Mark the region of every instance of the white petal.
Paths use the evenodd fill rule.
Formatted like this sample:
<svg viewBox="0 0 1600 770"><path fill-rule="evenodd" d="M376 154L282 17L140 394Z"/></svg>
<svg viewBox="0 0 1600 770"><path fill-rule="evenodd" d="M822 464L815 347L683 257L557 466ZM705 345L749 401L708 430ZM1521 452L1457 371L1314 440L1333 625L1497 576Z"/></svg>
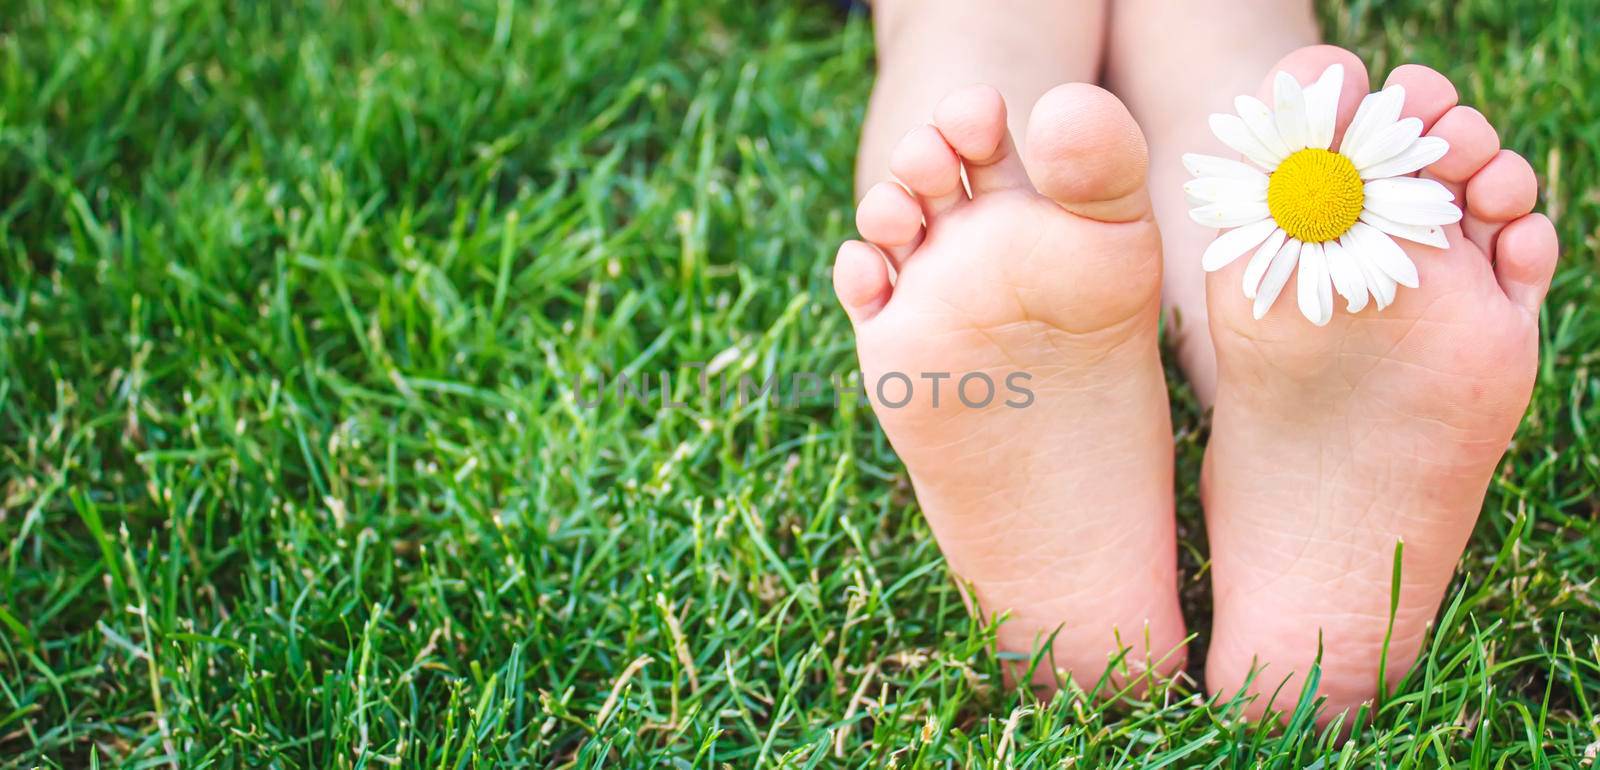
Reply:
<svg viewBox="0 0 1600 770"><path fill-rule="evenodd" d="M1267 105L1254 97L1241 95L1235 98L1236 111L1255 137L1270 151L1285 158L1291 151L1284 141L1276 125L1272 111Z"/></svg>
<svg viewBox="0 0 1600 770"><path fill-rule="evenodd" d="M1398 223L1369 210L1364 209L1359 216L1360 221L1364 222L1389 235L1438 248L1448 248L1448 240L1442 227L1433 226L1410 225Z"/></svg>
<svg viewBox="0 0 1600 770"><path fill-rule="evenodd" d="M1316 82L1304 89L1307 114L1307 121L1311 135L1307 146L1326 150L1331 146L1336 123L1338 103L1343 84L1344 74L1342 65L1336 63L1328 67Z"/></svg>
<svg viewBox="0 0 1600 770"><path fill-rule="evenodd" d="M1297 265L1302 243L1295 239L1289 239L1273 259L1254 300L1253 317L1258 320L1264 316L1278 297Z"/></svg>
<svg viewBox="0 0 1600 770"><path fill-rule="evenodd" d="M1219 113L1210 115L1210 126L1214 134L1225 144L1267 171L1272 171L1283 158L1268 150L1254 135L1242 120L1237 116Z"/></svg>
<svg viewBox="0 0 1600 770"><path fill-rule="evenodd" d="M1363 258L1399 284L1412 288L1418 287L1418 275L1415 265L1400 246L1387 235L1367 224L1359 222L1351 228L1350 235L1354 236L1354 243L1358 244Z"/></svg>
<svg viewBox="0 0 1600 770"><path fill-rule="evenodd" d="M1287 233L1281 229L1276 229L1259 247L1247 264L1242 280L1244 297L1254 299L1262 279L1274 257L1283 246L1287 238Z"/></svg>
<svg viewBox="0 0 1600 770"><path fill-rule="evenodd" d="M1339 241L1328 241L1323 243L1325 258L1334 287L1347 301L1347 310L1352 313L1358 312L1367 305L1368 298L1366 282L1362 272L1354 257L1347 253L1345 246L1349 237L1348 231Z"/></svg>
<svg viewBox="0 0 1600 770"><path fill-rule="evenodd" d="M1265 201L1220 201L1190 210L1191 219L1202 225L1218 229L1243 226L1269 217L1270 212Z"/></svg>
<svg viewBox="0 0 1600 770"><path fill-rule="evenodd" d="M1265 219L1258 222L1231 230L1214 239L1207 247L1202 258L1202 268L1208 272L1215 271L1231 263L1244 253L1255 247L1268 238L1278 227L1272 219Z"/></svg>
<svg viewBox="0 0 1600 770"><path fill-rule="evenodd" d="M1356 167L1358 171L1395 157L1408 148L1421 136L1423 125L1419 118L1409 117L1388 125L1374 134L1363 139L1360 145L1343 151Z"/></svg>
<svg viewBox="0 0 1600 770"><path fill-rule="evenodd" d="M1306 107L1303 89L1293 76L1286 72L1279 70L1274 81L1274 118L1280 135L1291 152L1305 148L1309 141L1311 134L1307 120Z"/></svg>
<svg viewBox="0 0 1600 770"><path fill-rule="evenodd" d="M1191 180L1184 185L1185 194L1192 198L1207 202L1250 201L1266 201L1268 179L1263 175L1258 181L1235 179L1220 177L1207 177Z"/></svg>
<svg viewBox="0 0 1600 770"><path fill-rule="evenodd" d="M1363 143L1367 138L1398 119L1403 105L1405 92L1401 85L1392 85L1379 92L1371 93L1364 97L1357 110L1341 141L1340 152L1349 155L1350 151Z"/></svg>
<svg viewBox="0 0 1600 770"><path fill-rule="evenodd" d="M1320 268L1321 276L1318 283L1319 301L1322 311L1322 321L1317 325L1326 325L1331 319L1335 308L1334 301L1334 294L1329 271L1326 260L1326 241L1321 246L1322 259Z"/></svg>
<svg viewBox="0 0 1600 770"><path fill-rule="evenodd" d="M1304 316L1317 326L1323 326L1331 320L1333 308L1331 287L1322 245L1318 243L1305 243L1302 248L1297 277L1297 296L1299 308Z"/></svg>
<svg viewBox="0 0 1600 770"><path fill-rule="evenodd" d="M1356 257L1356 262L1360 267L1369 289L1380 311L1393 302L1397 290L1395 281L1386 275L1359 251L1347 251Z"/></svg>
<svg viewBox="0 0 1600 770"><path fill-rule="evenodd" d="M1394 157L1371 165L1360 170L1361 178L1365 180L1405 175L1426 167L1443 157L1449 150L1448 142L1442 138L1429 136L1419 138L1409 147Z"/></svg>
<svg viewBox="0 0 1600 770"><path fill-rule="evenodd" d="M1433 200L1399 200L1376 198L1367 198L1364 203L1364 209L1396 223L1406 225L1429 226L1451 224L1460 220L1462 216L1461 211L1452 202Z"/></svg>
<svg viewBox="0 0 1600 770"><path fill-rule="evenodd" d="M1240 161L1195 153L1186 153L1181 160L1190 173L1196 177L1218 177L1247 180L1266 180L1266 176L1260 171Z"/></svg>
<svg viewBox="0 0 1600 770"><path fill-rule="evenodd" d="M1378 199L1405 201L1420 200L1454 201L1454 196L1448 188L1436 180L1414 177L1390 177L1366 182L1364 186L1364 195L1367 200Z"/></svg>

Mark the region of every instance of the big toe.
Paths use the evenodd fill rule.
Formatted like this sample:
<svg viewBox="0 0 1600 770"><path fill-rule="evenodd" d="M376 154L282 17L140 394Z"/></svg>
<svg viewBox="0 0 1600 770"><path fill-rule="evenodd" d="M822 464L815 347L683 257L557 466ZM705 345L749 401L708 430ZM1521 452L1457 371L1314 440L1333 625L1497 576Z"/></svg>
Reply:
<svg viewBox="0 0 1600 770"><path fill-rule="evenodd" d="M1066 209L1081 216L1108 222L1126 222L1150 216L1150 205L1146 187L1147 149L1143 134L1126 107L1114 95L1096 86L1082 83L1071 83L1058 86L1042 96L1033 109L1024 149L1024 166L1036 189Z"/></svg>
<svg viewBox="0 0 1600 770"><path fill-rule="evenodd" d="M1268 74L1259 91L1260 98L1269 105L1275 102L1274 89L1279 73L1286 73L1303 86L1309 86L1317 82L1334 64L1342 67L1342 83L1337 105L1334 139L1334 147L1338 144L1353 117L1357 107L1368 91L1368 73L1361 59L1348 50L1333 45L1314 45L1300 48L1284 56Z"/></svg>

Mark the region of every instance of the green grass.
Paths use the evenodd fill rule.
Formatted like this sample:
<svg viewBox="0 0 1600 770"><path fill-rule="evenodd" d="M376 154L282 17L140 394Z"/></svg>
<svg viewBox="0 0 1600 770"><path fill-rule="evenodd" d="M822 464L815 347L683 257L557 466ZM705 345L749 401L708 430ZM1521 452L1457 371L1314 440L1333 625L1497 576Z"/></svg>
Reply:
<svg viewBox="0 0 1600 770"><path fill-rule="evenodd" d="M852 336L828 289L831 250L850 230L850 164L872 70L870 29L821 3L348 0L305 5L215 0L0 0L0 767L724 767L1580 767L1600 736L1600 450L1600 323L1596 255L1600 228L1600 2L1414 1L1323 9L1329 35L1383 70L1407 60L1442 68L1536 167L1566 250L1544 317L1542 370L1531 410L1499 474L1423 660L1347 743L1313 728L1306 702L1286 730L1264 730L1182 684L1101 707L1077 689L1045 702L1000 688L986 628L968 619L895 459L867 412L854 404L728 408L705 396L675 410L615 401L583 410L569 392L575 378L717 360L724 376L853 369ZM1193 485L1206 425L1183 397L1177 410L1188 612L1205 643L1204 546Z"/></svg>

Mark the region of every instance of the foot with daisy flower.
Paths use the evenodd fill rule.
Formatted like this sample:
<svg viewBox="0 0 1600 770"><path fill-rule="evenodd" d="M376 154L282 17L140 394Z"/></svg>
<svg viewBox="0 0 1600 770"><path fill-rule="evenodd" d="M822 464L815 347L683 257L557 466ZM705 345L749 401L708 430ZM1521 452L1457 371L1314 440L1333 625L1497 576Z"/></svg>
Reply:
<svg viewBox="0 0 1600 770"><path fill-rule="evenodd" d="M1206 679L1213 691L1234 692L1257 670L1253 691L1294 693L1320 650L1325 714L1335 715L1374 698L1380 679L1393 685L1414 662L1479 513L1488 483L1526 408L1536 370L1538 311L1557 259L1552 223L1535 213L1536 181L1528 162L1499 146L1496 132L1441 74L1419 65L1397 68L1378 93L1367 94L1368 73L1356 55L1331 46L1315 46L1291 53L1268 76L1260 100L1240 98L1238 115L1215 117L1213 127L1247 162L1191 156L1195 218L1227 229L1204 254L1212 335L1218 358L1219 387L1201 486L1211 547L1215 610ZM1397 547L1401 555L1399 600L1390 629L1390 604ZM1268 707L1264 695L1251 706L1257 714Z"/></svg>

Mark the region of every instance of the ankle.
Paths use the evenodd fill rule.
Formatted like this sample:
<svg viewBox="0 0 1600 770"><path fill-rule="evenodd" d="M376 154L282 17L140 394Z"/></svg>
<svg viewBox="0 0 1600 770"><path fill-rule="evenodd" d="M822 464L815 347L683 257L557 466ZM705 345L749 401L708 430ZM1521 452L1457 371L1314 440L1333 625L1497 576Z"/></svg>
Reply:
<svg viewBox="0 0 1600 770"><path fill-rule="evenodd" d="M1073 40L1083 33L1069 30L1097 29L1104 24L1103 11L1065 8L1058 0L1013 0L1002 13L989 5L961 0L873 0L872 16L880 72L902 52L936 52L939 58L947 61L953 57L978 69L972 74L982 76L1018 69L1061 70L1044 78L1052 84L1069 80L1088 79L1076 72L1099 67L1100 39Z"/></svg>

